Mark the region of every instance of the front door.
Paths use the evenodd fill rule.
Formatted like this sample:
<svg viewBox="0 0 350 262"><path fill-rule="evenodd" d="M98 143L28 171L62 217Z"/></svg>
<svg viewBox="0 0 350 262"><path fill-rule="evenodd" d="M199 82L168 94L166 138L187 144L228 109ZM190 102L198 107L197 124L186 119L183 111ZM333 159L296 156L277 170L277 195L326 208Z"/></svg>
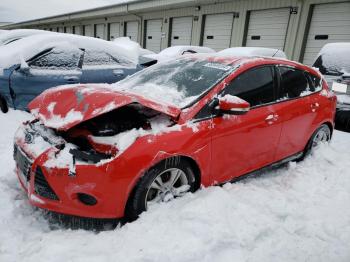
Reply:
<svg viewBox="0 0 350 262"><path fill-rule="evenodd" d="M274 109L275 95L275 89L273 67L267 66L250 69L234 79L224 90L222 95L228 94L237 96L249 102L251 106L251 110L244 115L218 116L213 119L212 148L212 168L211 172L213 179L220 183L230 180L234 178L265 166L275 161L275 152L278 145L281 129L281 122Z"/></svg>
<svg viewBox="0 0 350 262"><path fill-rule="evenodd" d="M67 84L75 84L80 82L81 71L79 67L82 51L78 49L76 50L68 50L53 49L30 60L27 65L23 65L12 73L10 77L10 88L12 89L14 105L16 109L26 110L28 103L45 90L49 88Z"/></svg>

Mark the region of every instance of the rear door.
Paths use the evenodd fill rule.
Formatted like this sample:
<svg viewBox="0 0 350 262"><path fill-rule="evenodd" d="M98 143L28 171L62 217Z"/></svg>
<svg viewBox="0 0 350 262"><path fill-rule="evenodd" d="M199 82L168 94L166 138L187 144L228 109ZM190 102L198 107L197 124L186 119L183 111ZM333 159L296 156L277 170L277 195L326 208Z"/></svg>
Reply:
<svg viewBox="0 0 350 262"><path fill-rule="evenodd" d="M79 49L51 49L38 55L27 62L28 67L23 66L14 71L13 72L10 77L10 86L13 96L14 106L18 109L27 109L27 104L38 95L48 88L59 86L59 85L80 83L81 73L81 61L83 52Z"/></svg>
<svg viewBox="0 0 350 262"><path fill-rule="evenodd" d="M275 101L275 80L273 67L269 66L262 66L245 72L233 80L223 91L223 95L228 94L237 96L249 102L251 106L251 110L246 115L227 115L215 117L213 120L214 129L212 135L212 173L216 181L221 182L227 181L265 166L275 161L275 152L277 148L282 127L281 122L276 116L274 105Z"/></svg>
<svg viewBox="0 0 350 262"><path fill-rule="evenodd" d="M283 159L297 153L303 151L310 137L310 133L320 105L313 98L312 94L321 90L315 90L311 85L304 71L292 67L282 66L278 66L277 68L280 78L279 93L278 98L280 102L276 106L276 111L283 123L280 141L276 154L276 159Z"/></svg>
<svg viewBox="0 0 350 262"><path fill-rule="evenodd" d="M114 57L106 52L93 50L85 50L83 62L82 71L81 83L113 83L118 81L124 78L128 75L134 73L136 70L130 62Z"/></svg>

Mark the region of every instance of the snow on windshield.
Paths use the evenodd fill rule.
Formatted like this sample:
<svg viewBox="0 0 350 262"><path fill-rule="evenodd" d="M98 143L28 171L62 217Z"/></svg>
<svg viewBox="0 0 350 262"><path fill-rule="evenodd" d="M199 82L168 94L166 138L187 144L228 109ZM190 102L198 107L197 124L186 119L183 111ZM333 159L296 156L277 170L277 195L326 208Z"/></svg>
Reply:
<svg viewBox="0 0 350 262"><path fill-rule="evenodd" d="M328 44L323 47L318 55L316 60L313 66L319 69L322 74L339 76L343 74L350 74L350 43L331 43L333 44Z"/></svg>
<svg viewBox="0 0 350 262"><path fill-rule="evenodd" d="M230 73L234 68L233 66L224 64L219 62L211 62L207 59L203 58L199 59L200 58L187 57L170 62L157 64L142 71L128 78L113 85L114 90L125 91L131 93L135 93L163 103L172 104L180 107L184 107L188 105L207 90L209 89Z"/></svg>

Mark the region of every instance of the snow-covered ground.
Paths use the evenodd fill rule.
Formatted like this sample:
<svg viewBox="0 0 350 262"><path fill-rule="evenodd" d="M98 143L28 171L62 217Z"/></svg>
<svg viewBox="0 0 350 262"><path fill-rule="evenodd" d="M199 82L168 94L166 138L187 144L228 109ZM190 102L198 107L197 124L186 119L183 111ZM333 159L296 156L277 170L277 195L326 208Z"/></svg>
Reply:
<svg viewBox="0 0 350 262"><path fill-rule="evenodd" d="M206 188L177 200L157 206L142 215L140 219L115 230L98 233L80 230L51 229L40 211L29 206L25 195L20 188L14 173L14 162L12 158L12 137L19 123L30 116L25 113L11 110L9 114L0 114L1 131L0 142L0 262L23 261L148 261L182 261L225 261L279 261L349 262L350 256L350 134L335 131L333 142L322 147L302 163L291 163L286 167L266 173L262 176L223 186Z"/></svg>

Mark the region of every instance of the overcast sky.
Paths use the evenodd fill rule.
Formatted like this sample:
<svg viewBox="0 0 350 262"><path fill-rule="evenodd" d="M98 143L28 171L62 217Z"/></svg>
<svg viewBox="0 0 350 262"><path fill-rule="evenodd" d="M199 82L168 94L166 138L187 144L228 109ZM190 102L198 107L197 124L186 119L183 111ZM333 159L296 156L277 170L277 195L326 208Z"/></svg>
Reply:
<svg viewBox="0 0 350 262"><path fill-rule="evenodd" d="M118 3L123 2L128 2L128 0L0 0L0 22L16 22L34 19L44 17L87 9Z"/></svg>

